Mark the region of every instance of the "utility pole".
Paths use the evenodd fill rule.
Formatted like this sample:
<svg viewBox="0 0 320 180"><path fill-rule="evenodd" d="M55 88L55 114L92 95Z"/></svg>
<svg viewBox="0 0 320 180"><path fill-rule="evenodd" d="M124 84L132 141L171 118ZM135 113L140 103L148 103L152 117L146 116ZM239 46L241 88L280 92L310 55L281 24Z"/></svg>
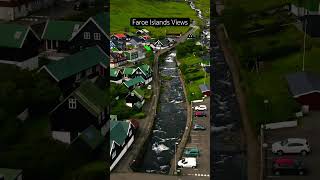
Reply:
<svg viewBox="0 0 320 180"><path fill-rule="evenodd" d="M304 39L303 54L303 58L302 67L302 71L306 70L305 69L305 53L306 39L306 31L307 21L307 17L305 20L305 26L304 31L305 31L304 35Z"/></svg>

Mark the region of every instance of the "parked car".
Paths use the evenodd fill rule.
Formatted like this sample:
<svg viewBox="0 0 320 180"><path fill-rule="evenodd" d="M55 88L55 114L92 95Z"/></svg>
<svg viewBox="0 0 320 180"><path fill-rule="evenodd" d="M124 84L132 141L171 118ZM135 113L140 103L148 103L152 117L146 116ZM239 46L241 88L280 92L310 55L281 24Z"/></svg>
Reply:
<svg viewBox="0 0 320 180"><path fill-rule="evenodd" d="M192 157L185 157L178 161L178 167L188 167L195 168L197 167L196 158Z"/></svg>
<svg viewBox="0 0 320 180"><path fill-rule="evenodd" d="M305 175L306 173L306 169L304 163L300 160L289 158L285 158L281 157L283 158L278 158L273 160L272 170L275 175Z"/></svg>
<svg viewBox="0 0 320 180"><path fill-rule="evenodd" d="M196 106L193 108L197 111L202 111L207 110L207 109L206 105L198 105L200 106Z"/></svg>
<svg viewBox="0 0 320 180"><path fill-rule="evenodd" d="M193 130L205 130L207 129L203 126L199 124L195 124L193 127Z"/></svg>
<svg viewBox="0 0 320 180"><path fill-rule="evenodd" d="M300 153L304 156L308 154L311 150L311 149L307 140L303 138L289 138L282 141L279 141L272 144L272 151L273 153L277 153L278 155L282 155L285 153Z"/></svg>
<svg viewBox="0 0 320 180"><path fill-rule="evenodd" d="M195 117L206 117L207 116L205 112L201 111L196 111L194 114Z"/></svg>
<svg viewBox="0 0 320 180"><path fill-rule="evenodd" d="M190 148L186 148L184 152L184 155L187 157L196 157L200 155L200 152L198 148L194 147Z"/></svg>

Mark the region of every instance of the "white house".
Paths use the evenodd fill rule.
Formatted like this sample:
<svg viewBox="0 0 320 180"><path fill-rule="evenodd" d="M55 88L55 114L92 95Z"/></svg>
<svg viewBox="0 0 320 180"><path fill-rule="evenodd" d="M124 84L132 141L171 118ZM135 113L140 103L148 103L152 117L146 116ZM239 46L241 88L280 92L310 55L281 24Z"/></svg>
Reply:
<svg viewBox="0 0 320 180"><path fill-rule="evenodd" d="M0 20L11 21L15 20L15 19L27 16L30 13L41 9L46 8L54 4L54 0L30 0L26 1L8 0L0 0Z"/></svg>

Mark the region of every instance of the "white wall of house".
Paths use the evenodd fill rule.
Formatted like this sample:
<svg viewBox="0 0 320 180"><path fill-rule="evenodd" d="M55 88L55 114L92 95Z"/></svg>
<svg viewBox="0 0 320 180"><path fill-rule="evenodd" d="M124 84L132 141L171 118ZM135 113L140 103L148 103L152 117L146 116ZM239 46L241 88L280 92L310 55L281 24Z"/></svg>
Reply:
<svg viewBox="0 0 320 180"><path fill-rule="evenodd" d="M52 135L53 139L55 139L64 143L68 143L69 144L71 143L71 139L70 132L60 131L52 131Z"/></svg>
<svg viewBox="0 0 320 180"><path fill-rule="evenodd" d="M3 20L7 21L14 20L13 8L11 7L0 7L0 19Z"/></svg>
<svg viewBox="0 0 320 180"><path fill-rule="evenodd" d="M134 141L134 134L132 137L123 149L119 155L116 159L112 164L110 167L110 171L112 171L112 170L115 166L121 159L126 152L132 144Z"/></svg>
<svg viewBox="0 0 320 180"><path fill-rule="evenodd" d="M127 106L132 108L133 107L133 103L126 103L126 107Z"/></svg>
<svg viewBox="0 0 320 180"><path fill-rule="evenodd" d="M109 81L117 84L121 84L123 82L121 78L120 80L116 81L111 80Z"/></svg>
<svg viewBox="0 0 320 180"><path fill-rule="evenodd" d="M152 77L151 77L145 81L145 84L149 84L152 80Z"/></svg>

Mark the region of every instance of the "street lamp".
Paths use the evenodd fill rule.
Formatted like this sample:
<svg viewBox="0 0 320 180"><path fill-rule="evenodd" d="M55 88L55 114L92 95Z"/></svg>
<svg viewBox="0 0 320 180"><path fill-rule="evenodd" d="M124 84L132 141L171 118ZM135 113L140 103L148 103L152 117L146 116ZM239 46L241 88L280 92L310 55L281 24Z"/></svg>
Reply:
<svg viewBox="0 0 320 180"><path fill-rule="evenodd" d="M176 152L176 147L178 144L178 142L175 142L175 172L177 172L177 165Z"/></svg>

